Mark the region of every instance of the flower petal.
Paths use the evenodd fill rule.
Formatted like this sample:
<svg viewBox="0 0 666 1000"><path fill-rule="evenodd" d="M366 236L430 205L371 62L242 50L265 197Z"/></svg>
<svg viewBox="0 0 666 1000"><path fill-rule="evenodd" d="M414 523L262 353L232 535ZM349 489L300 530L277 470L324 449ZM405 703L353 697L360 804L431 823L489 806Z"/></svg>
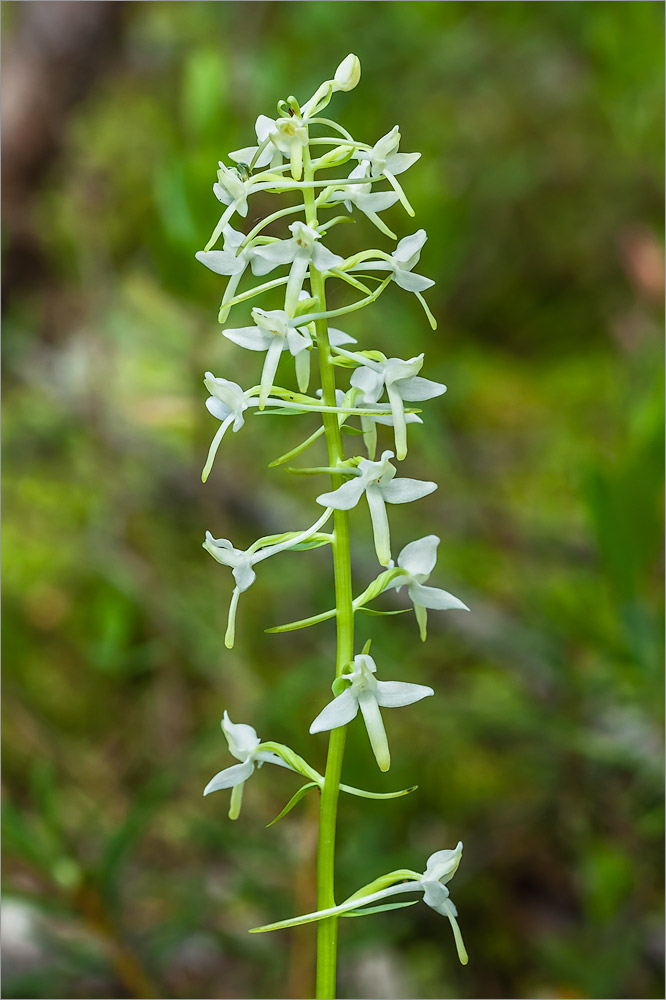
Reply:
<svg viewBox="0 0 666 1000"><path fill-rule="evenodd" d="M437 550L440 540L438 536L431 534L411 542L402 549L397 558L397 565L415 577L421 575L425 580L430 574L437 562Z"/></svg>
<svg viewBox="0 0 666 1000"><path fill-rule="evenodd" d="M229 407L218 398L210 395L205 404L209 412L219 420L224 421L232 412Z"/></svg>
<svg viewBox="0 0 666 1000"><path fill-rule="evenodd" d="M333 729L347 724L355 718L358 712L359 704L356 695L348 688L334 699L320 712L311 725L309 731L312 734Z"/></svg>
<svg viewBox="0 0 666 1000"><path fill-rule="evenodd" d="M257 117L255 124L255 132L259 143L262 143L272 132L276 131L276 123L274 119L262 114Z"/></svg>
<svg viewBox="0 0 666 1000"><path fill-rule="evenodd" d="M359 695L359 704L363 715L371 745L380 770L384 772L390 769L390 753L383 721L376 696L367 690Z"/></svg>
<svg viewBox="0 0 666 1000"><path fill-rule="evenodd" d="M425 229L420 229L415 233L403 238L399 243L391 255L396 262L407 262L412 257L420 252L427 239L427 235Z"/></svg>
<svg viewBox="0 0 666 1000"><path fill-rule="evenodd" d="M437 484L429 481L424 481L408 478L395 478L389 483L380 487L385 501L391 503L402 503L411 502L426 496L433 492L437 489Z"/></svg>
<svg viewBox="0 0 666 1000"><path fill-rule="evenodd" d="M400 707L412 704L426 697L434 695L434 690L428 686L417 684L401 682L386 682L378 681L376 695L378 704L383 707Z"/></svg>
<svg viewBox="0 0 666 1000"><path fill-rule="evenodd" d="M253 247L253 272L257 275L264 275L276 267L293 261L298 250L296 242L292 239L280 240L270 244Z"/></svg>
<svg viewBox="0 0 666 1000"><path fill-rule="evenodd" d="M383 375L365 366L354 369L349 383L354 387L360 389L364 395L364 402L369 403L375 403L379 398L382 392L383 386Z"/></svg>
<svg viewBox="0 0 666 1000"><path fill-rule="evenodd" d="M334 346L339 346L346 343L357 343L356 339L340 330L329 327L328 331L330 344Z"/></svg>
<svg viewBox="0 0 666 1000"><path fill-rule="evenodd" d="M391 192L384 192L360 193L356 194L352 191L353 200L360 210L366 213L370 212L377 213L385 210L394 205L398 198L397 193Z"/></svg>
<svg viewBox="0 0 666 1000"><path fill-rule="evenodd" d="M415 605L417 604L427 608L438 610L448 610L453 609L470 610L465 604L453 595L442 589L424 586L416 582L412 582L408 587L408 592L410 597Z"/></svg>
<svg viewBox="0 0 666 1000"><path fill-rule="evenodd" d="M231 329L222 331L224 337L235 343L239 346L254 351L267 351L274 339L267 331L264 331L255 326L250 327Z"/></svg>
<svg viewBox="0 0 666 1000"><path fill-rule="evenodd" d="M268 348L260 380L259 408L263 408L268 397L271 391L282 351L286 346L286 342L284 338L273 337Z"/></svg>
<svg viewBox="0 0 666 1000"><path fill-rule="evenodd" d="M439 396L447 391L446 385L417 376L401 381L398 388L404 401L418 401L425 400Z"/></svg>
<svg viewBox="0 0 666 1000"><path fill-rule="evenodd" d="M247 265L245 260L230 251L224 250L220 251L200 251L195 254L195 258L205 266L215 273L222 275L230 275L242 272Z"/></svg>
<svg viewBox="0 0 666 1000"><path fill-rule="evenodd" d="M253 584L256 579L256 574L252 567L250 559L249 558L239 563L237 566L233 568L232 573L238 589L241 593L247 590Z"/></svg>
<svg viewBox="0 0 666 1000"><path fill-rule="evenodd" d="M393 270L393 278L400 287L408 291L415 292L422 292L436 283L431 279L408 270L398 267Z"/></svg>
<svg viewBox="0 0 666 1000"><path fill-rule="evenodd" d="M414 153L395 153L388 157L386 168L394 175L400 174L405 171L421 157L421 153L416 152Z"/></svg>
<svg viewBox="0 0 666 1000"><path fill-rule="evenodd" d="M313 246L311 258L313 266L321 272L327 271L341 266L344 261L342 257L333 253L327 248L317 241Z"/></svg>
<svg viewBox="0 0 666 1000"><path fill-rule="evenodd" d="M372 523L375 547L378 560L381 565L387 566L391 559L390 532L383 488L376 485L371 485L366 488L366 495Z"/></svg>
<svg viewBox="0 0 666 1000"><path fill-rule="evenodd" d="M216 791L232 787L241 783L249 778L254 771L255 765L251 759L244 762L234 765L225 769L214 776L206 786L203 792L204 796Z"/></svg>
<svg viewBox="0 0 666 1000"><path fill-rule="evenodd" d="M240 760L244 760L247 754L254 750L259 745L260 741L254 728L247 724L234 724L230 719L227 711L225 709L221 725L222 729L228 744L230 752Z"/></svg>
<svg viewBox="0 0 666 1000"><path fill-rule="evenodd" d="M426 881L437 881L445 883L451 879L459 867L462 856L463 849L463 845L460 840L454 849L441 850L432 854L427 860L426 868L422 878Z"/></svg>
<svg viewBox="0 0 666 1000"><path fill-rule="evenodd" d="M348 510L356 506L365 490L365 483L361 477L353 477L355 478L345 483L337 489L328 493L322 494L316 498L316 502L326 507L331 507L335 509Z"/></svg>

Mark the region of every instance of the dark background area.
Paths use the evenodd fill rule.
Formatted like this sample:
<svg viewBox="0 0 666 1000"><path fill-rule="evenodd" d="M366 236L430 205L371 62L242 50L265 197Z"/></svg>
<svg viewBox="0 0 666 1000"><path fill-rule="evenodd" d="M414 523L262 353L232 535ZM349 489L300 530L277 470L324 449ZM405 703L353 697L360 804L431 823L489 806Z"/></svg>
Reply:
<svg viewBox="0 0 666 1000"><path fill-rule="evenodd" d="M326 549L269 560L241 605L236 649L222 646L231 578L199 548L205 528L244 547L261 534L310 523L317 484L265 466L299 436L288 421L253 420L226 441L206 487L198 479L215 423L204 408L203 370L251 385L258 360L220 338L215 315L223 283L194 261L219 215L210 190L218 158L253 141L253 120L291 92L305 99L351 49L361 57L364 75L356 92L336 97L330 111L354 134L371 142L400 122L404 151L423 151L404 184L429 238L419 268L438 282L427 295L440 327L432 334L415 299L395 288L344 326L360 343L404 358L426 351L425 375L448 384L448 394L425 405L426 425L412 432L408 475L437 480L441 488L416 507L391 510L395 547L430 531L443 538L434 583L463 598L473 614L431 614L429 643L419 644L412 614L360 622L386 675L433 685L437 696L386 719L394 760L389 776L375 774L362 725L351 726L344 780L386 790L419 782L418 793L392 802L341 801L338 867L339 896L392 867L420 868L430 852L463 840L466 854L452 887L471 961L459 968L447 923L424 906L342 924L340 987L346 997L660 997L662 989L662 704L661 599L663 195L662 4L604 1L592 3L237 3L3 3L4 417L4 995L8 997L301 997L310 995L314 931L248 937L247 927L312 909L316 800L312 798L269 831L264 828L296 788L290 774L263 769L248 785L240 821L229 823L225 793L202 799L203 784L230 761L218 724L224 709L323 767L326 740L306 732L326 693L335 634L329 623L287 636L264 635L263 628L329 608L332 596ZM353 519L357 592L375 573L366 513ZM386 242L363 222L333 236L359 247ZM385 217L402 237L414 227L398 205Z"/></svg>

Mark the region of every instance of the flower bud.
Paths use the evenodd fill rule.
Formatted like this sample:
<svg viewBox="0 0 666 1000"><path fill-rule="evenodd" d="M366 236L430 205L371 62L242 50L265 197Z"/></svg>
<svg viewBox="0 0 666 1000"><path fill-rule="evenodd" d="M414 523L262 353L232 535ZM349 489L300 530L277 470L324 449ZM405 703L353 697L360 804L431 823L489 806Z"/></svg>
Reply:
<svg viewBox="0 0 666 1000"><path fill-rule="evenodd" d="M355 54L350 54L341 62L336 71L334 77L334 89L344 91L350 91L356 87L360 81L361 71L360 60Z"/></svg>

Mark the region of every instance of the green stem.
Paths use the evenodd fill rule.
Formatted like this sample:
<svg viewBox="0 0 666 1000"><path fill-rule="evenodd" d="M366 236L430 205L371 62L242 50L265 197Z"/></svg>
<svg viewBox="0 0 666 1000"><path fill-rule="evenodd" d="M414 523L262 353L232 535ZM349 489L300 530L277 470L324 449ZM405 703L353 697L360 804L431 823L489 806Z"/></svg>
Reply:
<svg viewBox="0 0 666 1000"><path fill-rule="evenodd" d="M344 726L331 731L324 780L321 797L317 867L318 883L317 905L320 910L335 906L334 881L335 839L338 801L346 732ZM354 623L348 515L346 511L334 510L333 554L336 606L337 651L336 660L336 676L340 676L347 664L353 659ZM321 921L318 927L316 1000L333 1000L336 993L336 966L338 917L331 917ZM335 370L332 364L326 316L319 316L315 324L322 390L322 400L325 405L335 407ZM330 466L335 467L345 458L338 416L332 413L325 413L322 417ZM310 282L312 294L318 298L322 312L326 312L325 279L319 271L310 267ZM317 226L316 206L313 186L303 189L307 225ZM308 147L304 151L304 180L312 183L313 171ZM342 474L331 474L332 490L347 480Z"/></svg>

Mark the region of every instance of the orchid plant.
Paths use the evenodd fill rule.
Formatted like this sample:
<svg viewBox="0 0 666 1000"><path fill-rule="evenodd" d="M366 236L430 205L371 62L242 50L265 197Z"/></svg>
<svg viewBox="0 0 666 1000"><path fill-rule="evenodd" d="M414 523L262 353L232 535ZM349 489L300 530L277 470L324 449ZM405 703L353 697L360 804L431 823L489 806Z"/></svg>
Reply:
<svg viewBox="0 0 666 1000"><path fill-rule="evenodd" d="M304 105L291 96L278 102L276 119L261 114L256 123L256 144L228 154L232 165L220 164L213 193L224 208L208 243L195 257L212 271L227 278L218 318L225 325L233 308L282 287L284 294L282 309L251 308L252 326L223 328L223 336L241 348L264 355L258 383L247 389L210 371L204 377L209 412L218 423L201 478L207 480L226 431L240 432L249 413L318 417L320 426L270 465L284 465L324 438L328 464L290 470L301 474L330 476L331 488L315 497L322 512L308 528L260 538L244 551L207 531L203 547L218 563L231 569L234 582L225 637L226 647L233 647L240 595L256 582L258 563L281 552L331 546L336 600L334 609L266 631L285 632L335 618L337 649L332 695L311 724L310 733L330 733L324 775L284 744L261 741L251 726L232 722L226 711L221 725L235 763L213 776L203 794L231 788L230 819L239 817L245 782L266 763L281 766L306 779L273 822L285 816L311 789L320 792L317 910L251 930L262 933L316 921L318 925L316 998L335 998L338 919L411 905L418 900L386 902L401 893L422 893L424 902L450 921L460 962L468 962L447 885L460 864L462 845L432 854L423 874L406 868L378 876L337 905L333 889L337 806L340 792L375 799L405 796L412 788L382 794L341 784L346 728L360 712L380 771L389 770L390 754L381 709L405 707L435 693L431 687L410 682L378 680L369 642L357 653L355 643L355 613L395 614L367 607L383 593L404 590L414 610L421 638L426 639L427 610L466 609L464 603L446 591L425 585L434 569L439 538L431 534L407 543L393 561L387 505L411 503L435 491L436 483L400 475L394 461L402 462L408 454L408 426L422 421L414 404L443 394L447 387L420 376L425 357L393 358L365 345L350 351L356 340L328 323L374 303L392 283L418 299L433 330L437 324L422 294L434 281L415 272L427 236L423 228L401 239L392 252L367 248L344 258L327 246L332 227L350 220L350 214L325 215L329 211L361 212L387 239L398 240L380 214L399 201L410 217L415 214L398 179L421 155L401 152L398 125L373 144L360 141L323 113L336 92L352 91L360 80L360 60L351 53ZM352 590L349 513L364 498L370 511L379 574L356 598ZM298 202L272 212L245 233L231 227L235 217L247 218L249 199L258 192L299 195ZM350 304L331 309L327 302L328 284L334 281L346 283L357 295ZM283 358L293 357L296 389L275 382ZM387 427L394 443L376 461L378 426ZM345 456L342 434L363 442L366 454ZM239 291L247 269L260 280L285 267L287 271ZM289 236L266 235L268 226L286 219ZM311 393L311 358L317 358L320 388ZM336 387L336 372L350 375L348 390Z"/></svg>

